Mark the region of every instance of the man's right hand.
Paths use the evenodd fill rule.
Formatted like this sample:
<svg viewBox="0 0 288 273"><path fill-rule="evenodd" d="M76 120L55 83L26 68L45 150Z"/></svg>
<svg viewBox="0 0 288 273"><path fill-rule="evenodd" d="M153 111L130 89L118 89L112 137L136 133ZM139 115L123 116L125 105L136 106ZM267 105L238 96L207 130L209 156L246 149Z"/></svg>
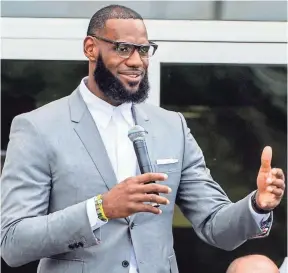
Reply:
<svg viewBox="0 0 288 273"><path fill-rule="evenodd" d="M160 214L161 210L148 204L144 204L144 202L148 202L166 205L169 204L169 200L162 196L157 195L157 193L165 193L167 194L171 192L171 189L167 186L154 183L146 184L152 181L163 181L167 179L167 175L160 173L147 173L145 174L128 178L114 187L108 192L102 195L103 201L103 209L105 214L108 219L118 218L122 218L127 217L135 213L140 212L148 212L156 214Z"/></svg>

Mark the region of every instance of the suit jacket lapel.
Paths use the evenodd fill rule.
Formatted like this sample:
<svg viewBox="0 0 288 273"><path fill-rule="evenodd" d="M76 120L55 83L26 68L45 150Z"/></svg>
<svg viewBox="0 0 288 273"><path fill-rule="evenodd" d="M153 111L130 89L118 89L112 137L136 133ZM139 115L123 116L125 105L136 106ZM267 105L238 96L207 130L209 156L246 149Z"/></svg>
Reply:
<svg viewBox="0 0 288 273"><path fill-rule="evenodd" d="M117 179L112 166L103 142L101 136L93 119L78 89L77 89L71 94L69 102L70 106L71 121L75 123L74 129L77 134L85 147L90 156L109 190L117 184Z"/></svg>
<svg viewBox="0 0 288 273"><path fill-rule="evenodd" d="M90 113L81 95L78 87L71 95L69 100L71 121L75 124L74 129L89 154L107 187L109 190L117 184L117 179L115 174L111 163L100 134ZM137 124L143 127L147 132L146 139L146 143L153 169L155 172L154 149L153 145L154 141L153 129L148 117L140 105L135 105L135 109ZM136 213L129 218L125 218L126 221L132 223L136 217ZM141 174L138 167L138 174Z"/></svg>
<svg viewBox="0 0 288 273"><path fill-rule="evenodd" d="M147 148L154 172L155 172L155 162L154 157L155 139L155 135L152 126L151 122L148 116L141 105L141 104L137 105L134 105L136 120L137 124L144 128L147 132L146 137L146 142ZM135 214L130 217L130 223L135 222L136 222L137 216L139 216L139 214ZM140 170L137 166L137 175L141 175Z"/></svg>
<svg viewBox="0 0 288 273"><path fill-rule="evenodd" d="M146 139L146 143L150 159L153 167L153 171L155 171L154 153L154 149L155 135L152 126L151 121L146 113L143 109L142 105L140 104L138 105L134 105L135 109L136 119L137 124L144 128L145 129L147 133L145 139ZM140 170L139 173L140 175Z"/></svg>

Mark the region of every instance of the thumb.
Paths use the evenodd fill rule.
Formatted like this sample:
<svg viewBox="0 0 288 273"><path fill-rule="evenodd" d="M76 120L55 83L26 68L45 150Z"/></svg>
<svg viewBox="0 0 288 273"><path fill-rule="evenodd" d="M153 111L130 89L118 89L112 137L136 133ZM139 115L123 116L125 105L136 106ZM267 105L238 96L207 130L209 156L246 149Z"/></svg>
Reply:
<svg viewBox="0 0 288 273"><path fill-rule="evenodd" d="M263 150L261 157L261 168L259 168L263 171L269 171L271 169L272 153L272 148L270 146L266 146Z"/></svg>

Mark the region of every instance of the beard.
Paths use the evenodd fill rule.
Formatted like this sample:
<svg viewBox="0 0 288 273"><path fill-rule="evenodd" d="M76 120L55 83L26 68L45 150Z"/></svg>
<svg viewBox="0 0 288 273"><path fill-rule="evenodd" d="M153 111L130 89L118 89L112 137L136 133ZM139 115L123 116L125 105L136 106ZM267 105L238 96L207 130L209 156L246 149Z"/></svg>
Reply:
<svg viewBox="0 0 288 273"><path fill-rule="evenodd" d="M135 92L129 91L129 89L125 88L121 81L110 72L105 65L102 58L101 53L99 55L94 73L94 79L99 88L103 93L106 97L115 102L120 104L129 102L136 103L140 103L144 101L148 98L149 89L150 89L148 77L147 72L145 74L140 83L137 91ZM128 84L132 87L135 86L135 83L132 82Z"/></svg>

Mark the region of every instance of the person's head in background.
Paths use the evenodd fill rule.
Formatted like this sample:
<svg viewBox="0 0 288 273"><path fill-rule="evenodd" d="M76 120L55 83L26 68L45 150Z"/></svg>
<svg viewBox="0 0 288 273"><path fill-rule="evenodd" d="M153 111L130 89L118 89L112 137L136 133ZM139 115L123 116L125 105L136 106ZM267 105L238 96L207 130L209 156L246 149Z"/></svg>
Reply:
<svg viewBox="0 0 288 273"><path fill-rule="evenodd" d="M227 273L279 273L279 270L275 263L267 257L262 255L250 255L238 258L231 263L226 272Z"/></svg>
<svg viewBox="0 0 288 273"><path fill-rule="evenodd" d="M130 102L138 103L144 101L148 96L149 84L147 71L149 63L149 59L155 52L157 48L156 44L149 42L145 25L142 17L138 13L127 7L118 5L110 5L97 11L92 17L89 24L87 32L87 36L84 41L84 53L89 61L89 67L88 88L96 95L102 99L113 105L119 105L123 103Z"/></svg>

